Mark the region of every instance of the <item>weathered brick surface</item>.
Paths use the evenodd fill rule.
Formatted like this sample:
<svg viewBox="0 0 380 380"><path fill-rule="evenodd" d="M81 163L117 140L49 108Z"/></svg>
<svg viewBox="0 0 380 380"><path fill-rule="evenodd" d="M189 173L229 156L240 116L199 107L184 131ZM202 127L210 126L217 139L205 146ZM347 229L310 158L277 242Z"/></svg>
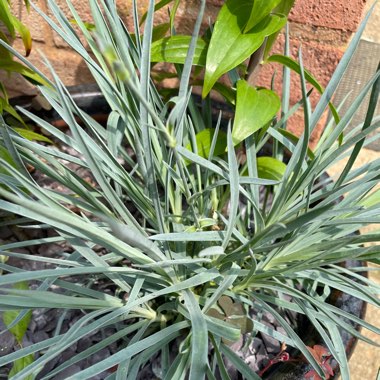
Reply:
<svg viewBox="0 0 380 380"><path fill-rule="evenodd" d="M92 23L92 18L91 13L88 1L73 0L72 2L75 9L78 14L84 22ZM57 33L53 31L53 38L54 46L58 48L65 48L69 49L70 48L66 41L63 40ZM57 4L69 20L73 20L74 18L69 9L67 5L66 0L56 0ZM74 30L78 33L79 29L74 23L72 25ZM48 16L53 17L52 11L48 10ZM81 42L86 45L85 41L82 37ZM77 34L80 35L80 33Z"/></svg>
<svg viewBox="0 0 380 380"><path fill-rule="evenodd" d="M297 0L290 15L290 20L295 21L302 24L306 24L350 31L355 31L361 19L366 2L366 0L301 0Z"/></svg>
<svg viewBox="0 0 380 380"><path fill-rule="evenodd" d="M43 62L42 54L47 58L54 68L56 72L66 85L73 85L78 84L93 83L94 81L83 60L75 53L71 51L62 49L53 49L46 46L46 44L35 42L34 44L34 48L28 58L30 62L50 78L52 78L50 71ZM10 97L24 94L29 95L36 94L37 92L33 86L19 75L13 73L11 77L4 73L0 73L0 80L4 78ZM22 51L22 44L20 40L16 40L14 46L18 50Z"/></svg>
<svg viewBox="0 0 380 380"><path fill-rule="evenodd" d="M343 54L343 50L330 46L323 45L315 42L303 42L301 48L301 41L292 38L290 42L291 48L291 57L298 60L300 46L304 67L308 69L323 86L326 86ZM259 79L257 83L262 86L269 87L271 83L273 73L276 71L275 84L275 88L278 93L281 93L282 73L282 65L272 63L263 65L261 69ZM298 74L291 72L291 93L290 100L293 105L301 98L300 82L300 78ZM284 49L284 37L280 36L271 53L283 53ZM312 104L314 106L319 97L316 91L311 95Z"/></svg>
<svg viewBox="0 0 380 380"><path fill-rule="evenodd" d="M363 10L368 0L296 0L295 4L290 16L291 21L295 21L304 24L319 26L350 31L355 31L361 19ZM224 4L225 0L208 0L206 4L214 6L220 6Z"/></svg>
<svg viewBox="0 0 380 380"><path fill-rule="evenodd" d="M304 65L325 88L343 54L343 50L315 42L303 42L301 52ZM275 91L280 95L282 90L283 68L280 64L266 64L261 67L257 84L268 88L271 84L273 74L276 73L274 83ZM299 101L302 97L300 77L297 73L291 72L291 81L290 104L293 105ZM289 130L299 136L302 134L304 127L303 112L302 110L291 118L288 124ZM291 52L292 58L298 60L298 54L301 43L299 40L292 38L290 42L292 47ZM327 115L319 124L312 136L311 145L315 144L321 134ZM273 53L281 53L284 49L284 39L281 35L273 49ZM314 107L320 98L319 94L315 89L310 97L312 107Z"/></svg>
<svg viewBox="0 0 380 380"><path fill-rule="evenodd" d="M30 30L33 40L40 42L45 42L51 38L52 34L50 29L44 21L42 17L35 11L33 7L30 8L30 12L28 13L25 6L24 6L23 2L16 2L12 1L12 10L14 15L20 19L23 23L27 25ZM46 5L44 0L36 0L34 2L37 7L44 11L46 10Z"/></svg>
<svg viewBox="0 0 380 380"><path fill-rule="evenodd" d="M290 22L289 25L290 33L293 39L303 42L314 42L320 44L334 47L339 48L345 47L348 43L352 35L352 32L345 31L341 30L337 30L324 27L318 27L311 25L301 24L294 22Z"/></svg>
<svg viewBox="0 0 380 380"><path fill-rule="evenodd" d="M287 126L287 130L299 137L303 134L304 130L304 116L302 108L294 114L288 121ZM309 145L312 150L318 142L321 135L326 124L328 116L327 110L322 117L320 121L312 132Z"/></svg>
<svg viewBox="0 0 380 380"><path fill-rule="evenodd" d="M86 65L79 55L71 51L67 51L61 56L57 51L52 49L45 52L47 58L54 68L55 71L62 80L63 78L65 85L70 85L90 83L94 82L93 78ZM34 56L32 58L32 62L41 67L41 61L40 57ZM42 66L42 70L47 76L51 78L51 75L48 69Z"/></svg>
<svg viewBox="0 0 380 380"><path fill-rule="evenodd" d="M322 84L327 83L339 60L351 35L351 30L355 30L360 19L365 0L336 1L328 0L297 0L291 15L290 31L292 40L292 55L296 57L298 48L302 43L304 65L311 71ZM91 82L92 78L78 56L68 49L66 42L61 40L34 11L28 16L25 11L23 5L18 8L17 1L14 11L30 27L34 40L34 49L31 55L31 61L41 67L39 50L46 54L66 84L85 83ZM199 0L194 0L182 1L178 11L178 18L175 25L177 30L182 33L191 33L198 12ZM129 28L133 27L132 8L132 0L117 0L121 16ZM208 0L203 30L209 26L209 22L215 19L218 9L225 2L221 0ZM87 1L79 0L72 0L73 4L84 21L93 22ZM259 84L268 86L274 69L273 65L262 68ZM21 93L27 89L20 79L14 81L7 78L6 82L12 93ZM292 75L292 104L300 98L299 84L299 77ZM155 17L156 24L167 22L168 7L164 7ZM147 11L148 0L140 0L138 12L140 16ZM71 18L65 0L56 0L70 19ZM278 66L276 84L276 89L280 90L281 73L282 69ZM281 37L275 47L275 51L282 52L283 39ZM36 4L46 11L46 0L36 0ZM21 42L16 39L15 44L19 51L23 51ZM312 94L312 103L315 104L318 95Z"/></svg>

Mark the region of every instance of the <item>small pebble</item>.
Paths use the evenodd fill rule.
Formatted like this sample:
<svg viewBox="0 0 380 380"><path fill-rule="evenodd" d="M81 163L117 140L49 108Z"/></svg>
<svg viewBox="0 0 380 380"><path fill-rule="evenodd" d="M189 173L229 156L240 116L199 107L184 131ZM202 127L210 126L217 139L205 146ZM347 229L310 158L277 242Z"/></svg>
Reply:
<svg viewBox="0 0 380 380"><path fill-rule="evenodd" d="M15 344L15 339L12 333L8 331L6 331L6 327L4 323L2 321L2 316L0 313L0 357L8 354L12 352Z"/></svg>
<svg viewBox="0 0 380 380"><path fill-rule="evenodd" d="M263 341L265 345L266 349L268 353L278 353L280 350L280 342L276 339L270 336L265 334L261 334L262 336Z"/></svg>

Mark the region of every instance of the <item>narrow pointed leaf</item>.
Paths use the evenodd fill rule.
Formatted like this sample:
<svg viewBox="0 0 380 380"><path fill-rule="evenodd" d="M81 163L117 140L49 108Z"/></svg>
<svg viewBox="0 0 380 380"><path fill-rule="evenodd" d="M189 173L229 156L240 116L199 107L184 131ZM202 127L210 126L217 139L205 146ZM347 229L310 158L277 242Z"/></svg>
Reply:
<svg viewBox="0 0 380 380"><path fill-rule="evenodd" d="M189 313L192 327L191 352L191 363L189 380L200 380L204 379L208 361L208 331L205 318L193 293L188 290L184 292L185 303Z"/></svg>
<svg viewBox="0 0 380 380"><path fill-rule="evenodd" d="M12 17L12 22L15 29L18 32L22 39L24 45L25 51L25 56L29 56L30 53L32 48L32 40L31 35L29 30L17 17L13 16Z"/></svg>
<svg viewBox="0 0 380 380"><path fill-rule="evenodd" d="M166 62L184 64L186 59L191 40L191 36L175 35L177 36L166 37L153 42L151 48L151 62ZM205 66L206 62L207 47L207 43L199 37L196 43L193 60L193 65Z"/></svg>
<svg viewBox="0 0 380 380"><path fill-rule="evenodd" d="M33 141L31 140L37 141L41 141L46 142L52 144L52 141L47 137L38 133L22 128L14 128L15 131L23 137L28 140Z"/></svg>
<svg viewBox="0 0 380 380"><path fill-rule="evenodd" d="M266 62L274 62L279 63L287 67L296 73L300 74L300 66L298 62L289 57L275 54L267 58ZM305 78L320 94L324 94L324 88L317 80L308 70L304 69ZM336 123L340 122L340 117L333 103L329 101L329 107L332 114Z"/></svg>

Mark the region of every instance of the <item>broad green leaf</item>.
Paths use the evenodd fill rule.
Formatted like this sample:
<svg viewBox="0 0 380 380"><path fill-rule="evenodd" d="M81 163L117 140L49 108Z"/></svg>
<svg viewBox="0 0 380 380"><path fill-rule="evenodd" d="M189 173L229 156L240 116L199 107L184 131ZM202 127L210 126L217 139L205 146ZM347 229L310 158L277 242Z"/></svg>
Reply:
<svg viewBox="0 0 380 380"><path fill-rule="evenodd" d="M258 177L261 178L273 180L281 180L284 174L286 169L286 165L282 162L272 157L258 157L257 162Z"/></svg>
<svg viewBox="0 0 380 380"><path fill-rule="evenodd" d="M186 59L191 40L191 36L186 36L176 35L178 36L166 37L152 43L151 48L151 62L168 62L173 63L184 64ZM204 66L206 61L207 48L207 44L203 39L198 38L194 54L193 64L196 65Z"/></svg>
<svg viewBox="0 0 380 380"><path fill-rule="evenodd" d="M239 317L235 317L229 318L229 322L236 326L240 329L241 333L244 334L251 333L254 327L253 321L247 316L243 316Z"/></svg>
<svg viewBox="0 0 380 380"><path fill-rule="evenodd" d="M225 315L225 316L229 316L233 314L232 311L234 302L233 301L231 298L232 297L225 296L221 296L219 300L218 301L219 306L221 307Z"/></svg>
<svg viewBox="0 0 380 380"><path fill-rule="evenodd" d="M234 145L236 145L263 127L269 122L270 122L279 110L281 105L280 99L273 91L265 89L258 90L251 86L245 80L240 80L237 84L237 89L236 112L232 135Z"/></svg>
<svg viewBox="0 0 380 380"><path fill-rule="evenodd" d="M9 373L8 378L10 379L18 373L20 372L30 364L34 362L34 357L33 353L28 355L14 361L11 371ZM29 375L23 378L26 380L33 380L35 376Z"/></svg>
<svg viewBox="0 0 380 380"><path fill-rule="evenodd" d="M223 96L226 100L226 101L235 106L236 104L236 91L235 89L225 85L221 83L215 83L214 88L215 91L219 92L219 94Z"/></svg>
<svg viewBox="0 0 380 380"><path fill-rule="evenodd" d="M236 105L236 89L226 85L218 82L214 84L213 90L217 92L224 97L227 102L234 106ZM193 87L194 86L203 86L203 80L196 80L192 82ZM175 75L174 73L174 77L177 77L176 73Z"/></svg>
<svg viewBox="0 0 380 380"><path fill-rule="evenodd" d="M248 21L244 31L245 33L249 31L250 30L261 21L270 14L273 9L282 1L280 0L255 0L253 3L253 7Z"/></svg>
<svg viewBox="0 0 380 380"><path fill-rule="evenodd" d="M266 61L269 62L274 62L279 63L287 67L296 73L300 74L300 66L298 62L289 57L276 54L269 57ZM305 79L312 85L313 85L320 94L324 94L324 89L314 76L308 71L305 68L304 71ZM334 105L329 101L329 106L332 114L336 123L338 124L340 120L339 115Z"/></svg>
<svg viewBox="0 0 380 380"><path fill-rule="evenodd" d="M215 129L205 129L196 135L196 139L198 155L204 158L209 158L210 150L215 132ZM227 136L223 131L219 131L218 135L217 142L214 149L214 156L218 156L222 154L226 151L227 143ZM186 147L188 150L192 151L190 142Z"/></svg>
<svg viewBox="0 0 380 380"><path fill-rule="evenodd" d="M24 336L27 329L31 320L32 314L30 310L15 326L9 328L9 330L15 337L19 344L21 344L23 336ZM16 319L20 312L15 310L8 310L3 312L3 320L6 326L10 326L15 319ZM30 290L27 282L23 281L15 284L12 286L16 289L23 290Z"/></svg>
<svg viewBox="0 0 380 380"><path fill-rule="evenodd" d="M247 23L251 13L252 4L251 0L246 0L236 1L228 0L222 8L216 21L207 54L205 80L202 96L205 97L210 91L215 83L222 75L241 64L261 46L266 37L281 29L286 24L286 17L281 15L269 15L247 33L243 33L244 28Z"/></svg>
<svg viewBox="0 0 380 380"><path fill-rule="evenodd" d="M230 288L233 284L240 273L241 269L237 264L233 264L231 269L226 275L224 279L216 290L212 295L212 296L208 298L202 310L204 313L217 302L223 309L226 315L228 316L230 315L223 306L223 302L224 300L224 305L228 305L232 304L232 299L229 297L223 296L224 292ZM227 297L227 301L225 300Z"/></svg>
<svg viewBox="0 0 380 380"><path fill-rule="evenodd" d="M281 0L281 1L278 5L274 10L275 13L279 13L281 14L288 15L290 11L294 4L295 0Z"/></svg>
<svg viewBox="0 0 380 380"><path fill-rule="evenodd" d="M15 72L20 74L33 83L41 84L46 86L50 85L39 75L34 71L25 66L18 62L12 60L1 58L0 59L0 69L10 72Z"/></svg>
<svg viewBox="0 0 380 380"><path fill-rule="evenodd" d="M45 136L35 132L21 128L13 128L16 132L26 139L32 141L41 141L46 142L52 144L52 141L48 138Z"/></svg>

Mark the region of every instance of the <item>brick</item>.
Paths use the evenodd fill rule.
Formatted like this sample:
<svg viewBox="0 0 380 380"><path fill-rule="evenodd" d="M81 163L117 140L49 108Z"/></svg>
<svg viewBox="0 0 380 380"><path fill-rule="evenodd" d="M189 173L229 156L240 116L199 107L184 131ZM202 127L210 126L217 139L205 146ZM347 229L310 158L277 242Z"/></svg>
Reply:
<svg viewBox="0 0 380 380"><path fill-rule="evenodd" d="M199 5L199 0L188 0L185 2L181 2L177 11L177 17L175 21L175 27L178 34L191 34L193 30L196 19L198 15ZM128 0L127 2L118 1L119 6L119 10L121 17L128 27L133 31L132 0ZM205 10L204 21L202 31L209 27L209 20L215 20L218 11L220 7L212 3L212 1L207 1L207 5ZM172 7L171 3L155 13L155 23L156 25L169 22L168 13ZM138 1L138 13L140 18L148 9L148 0Z"/></svg>
<svg viewBox="0 0 380 380"><path fill-rule="evenodd" d="M88 1L76 0L72 0L71 2L73 6L83 21L88 22L92 22L92 20L90 8L89 3ZM56 0L56 2L58 6L68 18L73 18L69 9L66 3L66 0ZM48 12L49 16L52 16L52 13L49 9Z"/></svg>
<svg viewBox="0 0 380 380"><path fill-rule="evenodd" d="M221 7L225 2L225 0L207 0L207 6L211 5L214 6Z"/></svg>
<svg viewBox="0 0 380 380"><path fill-rule="evenodd" d="M93 22L88 1L73 0L72 3L75 9L81 18L85 22L91 23ZM71 13L66 3L66 0L56 0L57 4L62 11L69 20L71 20L74 18ZM59 48L70 48L68 44L55 32L53 30L53 41L55 46ZM80 29L73 23L73 28L78 34L80 37ZM54 18L53 14L49 8L46 13L51 17ZM81 42L86 46L84 39L82 37Z"/></svg>
<svg viewBox="0 0 380 380"><path fill-rule="evenodd" d="M344 52L337 48L312 42L306 42L302 44L302 50L303 64L323 86L326 86L330 79ZM262 86L270 87L273 73L276 71L275 86L275 91L281 95L282 73L283 66L273 63L262 66L257 83ZM291 93L290 100L291 104L295 104L301 97L300 78L298 74L291 72ZM291 39L291 57L297 60L298 50L301 44L300 40ZM273 49L273 53L283 53L284 36L280 36ZM315 89L311 97L311 102L314 107L320 96Z"/></svg>
<svg viewBox="0 0 380 380"><path fill-rule="evenodd" d="M290 21L289 26L290 33L293 38L303 42L312 42L322 44L329 45L333 47L341 48L347 45L353 33L346 31L338 30L334 30L329 28L323 27L317 27L313 25L297 24L299 23L291 22Z"/></svg>
<svg viewBox="0 0 380 380"><path fill-rule="evenodd" d="M117 0L118 10L120 16L130 32L134 32L133 21L132 0L123 1L121 0ZM90 23L94 23L90 7L88 3L81 0L72 0L72 4L83 21ZM167 6L155 13L155 24L157 25L168 21ZM69 20L73 18L69 9L66 4L66 0L57 0L57 3ZM54 43L56 47L63 48L70 48L68 44L58 35L54 32ZM138 12L140 18L147 10L148 4L148 0L138 1ZM79 28L73 23L73 28L78 34L84 46L87 48L87 44ZM49 15L51 16L51 12L49 11Z"/></svg>
<svg viewBox="0 0 380 380"><path fill-rule="evenodd" d="M178 17L176 21L176 28L179 33L184 33L191 34L194 28L195 23L198 15L199 6L199 2L192 1L192 6L188 6L188 4L180 6L177 13ZM207 1L201 31L202 34L210 25L210 23L214 22L217 16L220 6L210 1Z"/></svg>
<svg viewBox="0 0 380 380"><path fill-rule="evenodd" d="M362 38L372 42L379 43L380 43L380 3L377 3L377 4L372 14L363 34ZM372 6L372 2L368 2L368 4L365 10L365 11L369 11L370 7L371 4Z"/></svg>
<svg viewBox="0 0 380 380"><path fill-rule="evenodd" d="M304 129L304 116L302 108L294 114L288 121L287 126L287 130L299 137L303 135ZM319 140L326 125L328 117L328 112L326 111L321 118L319 122L313 131L310 138L309 147L312 149L314 149Z"/></svg>
<svg viewBox="0 0 380 380"><path fill-rule="evenodd" d="M290 14L290 20L303 24L326 27L333 29L338 29L348 31L356 31L357 27L360 22L364 8L366 4L366 0L297 0Z"/></svg>
<svg viewBox="0 0 380 380"><path fill-rule="evenodd" d="M57 49L49 49L49 51L45 51L46 56L56 72L65 85L70 85L91 83L95 82L83 59L77 54L69 50ZM32 57L31 61L39 67L44 74L51 78L51 75L49 71L42 63L40 58Z"/></svg>
<svg viewBox="0 0 380 380"><path fill-rule="evenodd" d="M41 53L45 56L52 65L58 75L65 85L83 84L88 83L93 83L94 81L85 63L77 53L64 49L53 49L43 44L37 42L28 59L33 64L42 72L50 78L52 77L49 70L45 65ZM29 83L21 77L14 85L12 82L7 81L11 87L15 92L19 92L23 85L26 91L29 86ZM17 40L15 43L15 47L19 50L21 42Z"/></svg>
<svg viewBox="0 0 380 380"><path fill-rule="evenodd" d="M293 21L290 25L293 46L291 55L295 56L301 43L303 48L304 65L312 72L323 85L327 83L342 55L341 48L345 46L360 17L365 0L352 0L345 3L341 0L334 2L330 0L297 0L294 10L290 16ZM31 28L36 45L31 56L32 62L38 62L40 59L37 52L37 47L46 53L64 79L65 83L86 83L92 79L81 60L77 55L67 49L68 45L57 36L52 37L52 33L45 22L30 15ZM199 0L190 0L180 3L176 25L177 33L191 33L198 13ZM202 31L209 27L209 20L214 21L220 6L225 2L222 0L208 0ZM117 0L121 16L129 28L132 28L132 0ZM72 0L75 7L85 22L93 22L87 1L79 0ZM276 65L265 65L261 71L261 76L258 84L268 86ZM300 98L299 81L299 76L292 74L292 104ZM156 14L155 19L156 23L167 22L168 12L168 5ZM148 0L138 0L138 12L140 16L147 10ZM282 68L277 66L276 90L280 92L281 74ZM56 0L65 13L69 15L65 0ZM276 45L276 52L282 52L283 38L281 37ZM316 102L318 98L316 90L312 96L312 105ZM38 5L44 8L44 0L36 0ZM52 49L45 49L43 43L51 44ZM22 49L22 45L16 40L17 46ZM344 28L338 23L344 20ZM21 18L25 17L21 12Z"/></svg>

